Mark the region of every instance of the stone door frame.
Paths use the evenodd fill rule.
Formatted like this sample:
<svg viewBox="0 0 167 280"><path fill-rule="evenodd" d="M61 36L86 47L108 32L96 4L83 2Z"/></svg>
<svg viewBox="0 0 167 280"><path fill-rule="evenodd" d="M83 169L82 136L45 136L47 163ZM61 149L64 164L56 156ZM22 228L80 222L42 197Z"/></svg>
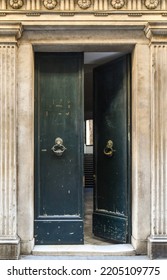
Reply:
<svg viewBox="0 0 167 280"><path fill-rule="evenodd" d="M132 129L131 138L132 148L132 236L131 241L134 248L138 254L147 254L154 258L159 255L165 255L167 243L167 218L166 209L167 193L165 185L166 159L163 155L167 149L165 144L167 139L166 118L167 114L165 109L166 99L165 89L166 81L167 63L163 59L167 53L167 22L154 23L142 22L126 22L104 21L77 22L71 20L70 27L67 19L57 23L51 22L36 22L32 24L28 22L1 22L1 51L4 56L3 63L7 69L9 61L11 66L8 84L4 86L13 98L9 99L2 95L8 107L2 107L1 114L2 123L1 134L1 148L6 148L5 156L2 161L7 174L12 167L13 173L9 173L9 180L5 182L5 177L1 176L2 200L9 197L9 208L2 208L1 214L2 218L0 237L0 258L18 258L20 254L30 254L34 246L34 232L33 228L34 220L34 113L34 51L119 51L132 53ZM8 126L11 131L8 136L8 142L12 136L13 143L12 150L3 145L6 134L4 127L13 120L12 126ZM1 75L3 79L9 75L8 71L2 71ZM12 162L6 159L12 157ZM5 111L9 110L8 116Z"/></svg>
<svg viewBox="0 0 167 280"><path fill-rule="evenodd" d="M100 46L95 41L90 44L85 35L90 33L90 37L95 31L95 37L103 44L102 31L98 34L99 30L87 26L84 28L75 28L75 38L70 38L70 29L64 31L64 37L68 35L68 41L61 46L61 42L56 41L48 45L49 38L42 44L33 41L34 32L26 30L20 43L18 51L18 191L19 196L18 205L18 234L21 239L21 253L30 253L34 245L33 232L34 215L33 214L33 193L34 177L33 173L34 155L34 147L33 140L34 136L33 123L34 114L33 103L34 64L33 57L34 51L63 51L79 51L119 51L132 53L132 243L135 249L140 253L146 253L147 236L150 236L150 227L144 227L150 224L150 215L146 216L143 223L144 211L149 211L148 207L150 204L150 195L145 195L145 202L139 193L144 192L144 187L150 188L149 176L143 175L141 179L141 173L148 171L150 173L149 161L142 157L138 157L139 147L142 146L143 153L150 154L149 147L149 109L144 109L146 111L141 123L140 115L143 110L142 106L148 105L149 99L149 91L146 97L144 93L148 88L147 81L150 79L149 74L149 62L147 58L142 59L142 54L149 54L148 40L143 35L142 42L145 41L144 45L137 44L130 42L131 38L125 38L127 44L121 44L116 38L118 35L114 27L111 34L112 38L111 42ZM143 78L139 85L135 78L142 73ZM50 36L56 35L54 28L49 28ZM45 31L40 30L38 36L45 38ZM138 207L141 203L147 206L145 210L143 205L139 212ZM32 42L27 41L26 37L32 35ZM142 140L137 137L136 133L142 135ZM25 141L28 144L25 152L24 145ZM106 35L108 37L109 30L107 28ZM124 31L120 29L120 37ZM26 198L26 204L23 200L24 195ZM143 104L139 105L143 97ZM127 32L132 34L130 28ZM138 185L141 180L143 184ZM141 37L141 34L135 35ZM145 136L143 132L147 132ZM117 43L113 42L117 40ZM24 70L26 68L26 74Z"/></svg>

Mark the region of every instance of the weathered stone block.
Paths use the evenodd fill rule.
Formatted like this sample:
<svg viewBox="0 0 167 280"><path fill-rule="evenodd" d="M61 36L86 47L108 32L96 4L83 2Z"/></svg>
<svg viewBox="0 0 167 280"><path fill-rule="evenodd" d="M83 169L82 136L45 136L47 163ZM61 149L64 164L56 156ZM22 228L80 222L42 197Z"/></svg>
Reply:
<svg viewBox="0 0 167 280"><path fill-rule="evenodd" d="M18 237L16 240L1 240L0 243L0 260L13 260L11 259L17 260L19 258L20 252L20 241Z"/></svg>

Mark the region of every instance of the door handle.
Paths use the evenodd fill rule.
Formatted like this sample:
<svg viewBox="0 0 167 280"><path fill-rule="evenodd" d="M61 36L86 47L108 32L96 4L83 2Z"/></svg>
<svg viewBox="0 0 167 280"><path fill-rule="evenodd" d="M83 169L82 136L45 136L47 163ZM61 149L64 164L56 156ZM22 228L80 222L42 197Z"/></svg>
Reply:
<svg viewBox="0 0 167 280"><path fill-rule="evenodd" d="M117 151L113 149L113 141L112 140L108 140L105 148L104 149L104 154L108 157L112 157L113 156L113 152Z"/></svg>
<svg viewBox="0 0 167 280"><path fill-rule="evenodd" d="M51 149L57 157L61 157L66 149L66 148L63 144L63 142L62 138L58 137L55 139L55 144Z"/></svg>

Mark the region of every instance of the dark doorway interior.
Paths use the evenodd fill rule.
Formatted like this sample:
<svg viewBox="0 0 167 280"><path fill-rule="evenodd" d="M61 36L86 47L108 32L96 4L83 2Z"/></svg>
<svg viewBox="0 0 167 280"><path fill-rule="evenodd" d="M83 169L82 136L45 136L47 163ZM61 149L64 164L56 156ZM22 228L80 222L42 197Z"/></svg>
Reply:
<svg viewBox="0 0 167 280"><path fill-rule="evenodd" d="M120 56L121 54L122 53L112 52L87 52L89 53L84 53L84 119L85 123L84 125L85 129L84 138L84 178L85 188L90 188L90 189L94 188L94 172L93 167L94 163L93 154L93 141L94 141L93 137L94 115L93 110L94 112L93 97L94 86L93 83L93 72L96 67L104 64ZM93 197L93 193L92 191L92 195ZM90 198L90 193L89 196Z"/></svg>

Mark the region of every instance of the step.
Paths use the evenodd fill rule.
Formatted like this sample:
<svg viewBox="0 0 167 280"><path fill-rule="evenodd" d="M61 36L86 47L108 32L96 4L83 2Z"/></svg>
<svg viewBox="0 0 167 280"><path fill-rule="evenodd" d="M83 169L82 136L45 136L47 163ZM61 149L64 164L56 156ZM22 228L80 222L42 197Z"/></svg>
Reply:
<svg viewBox="0 0 167 280"><path fill-rule="evenodd" d="M98 256L102 255L105 256L133 256L135 255L135 251L132 245L130 244L112 244L110 245L35 245L34 250L33 248L32 254L38 256L45 256L43 255L50 256L59 256L68 255L73 256L77 255L77 256L81 255Z"/></svg>

